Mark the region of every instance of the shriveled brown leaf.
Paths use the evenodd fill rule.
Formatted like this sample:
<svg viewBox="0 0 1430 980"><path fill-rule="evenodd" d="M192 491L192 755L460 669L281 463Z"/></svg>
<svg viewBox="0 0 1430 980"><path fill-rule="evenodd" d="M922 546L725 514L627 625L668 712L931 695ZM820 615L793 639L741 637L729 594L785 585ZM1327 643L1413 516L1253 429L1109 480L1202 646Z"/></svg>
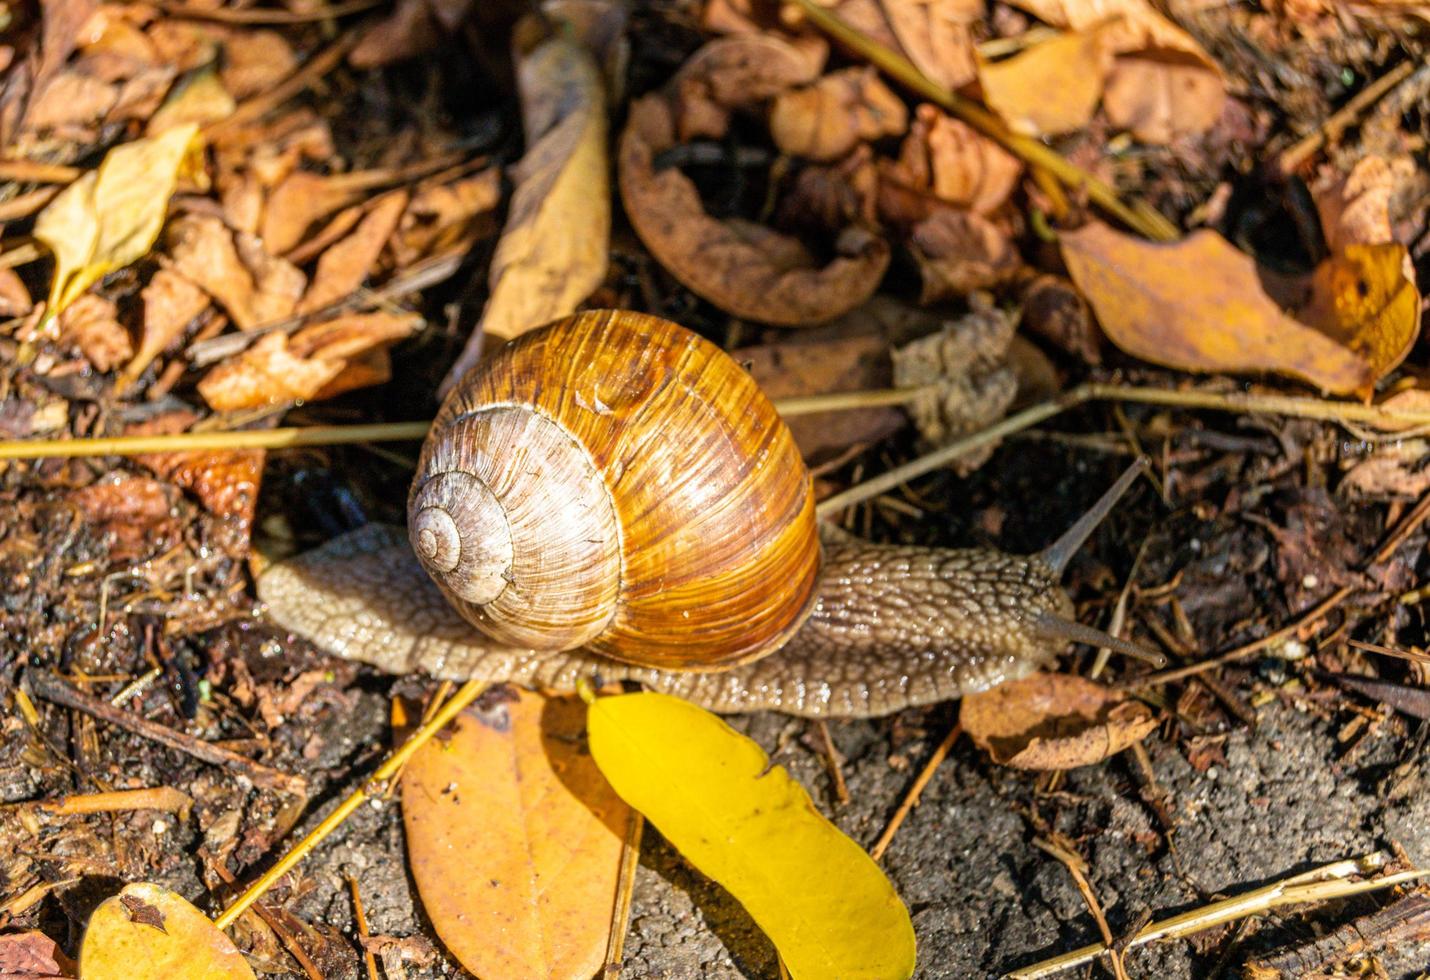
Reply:
<svg viewBox="0 0 1430 980"><path fill-rule="evenodd" d="M1324 176L1312 190L1326 244L1333 253L1353 244L1367 245L1387 243L1395 241L1390 213L1390 204L1398 185L1414 175L1414 164L1408 157L1386 158L1376 154L1359 159L1344 178Z"/></svg>
<svg viewBox="0 0 1430 980"><path fill-rule="evenodd" d="M345 362L342 370L313 395L313 400L322 400L332 398L346 392L385 383L392 378L391 356L387 348L378 348L357 355Z"/></svg>
<svg viewBox="0 0 1430 980"><path fill-rule="evenodd" d="M152 361L180 337L195 318L210 306L210 299L206 292L174 269L161 267L142 292L144 315L139 348L124 370L124 376L131 381L138 378Z"/></svg>
<svg viewBox="0 0 1430 980"><path fill-rule="evenodd" d="M135 457L136 463L147 468L172 485L192 493L207 510L220 516L234 518L241 532L246 533L251 526L256 508L266 451L261 449L228 450L142 454ZM187 431L198 417L188 409L162 413L127 427L126 435L157 435Z"/></svg>
<svg viewBox="0 0 1430 980"><path fill-rule="evenodd" d="M908 124L907 111L903 101L886 86L872 67L843 69L824 76L811 85L788 90L775 97L770 116L771 136L782 152L819 161L832 161L846 156L860 143L903 133Z"/></svg>
<svg viewBox="0 0 1430 980"><path fill-rule="evenodd" d="M175 270L201 287L225 307L238 327L246 330L290 316L306 287L306 276L285 260L270 255L258 239L245 233L233 234L219 218L209 215L190 215L174 223L170 233L173 243L171 253Z"/></svg>
<svg viewBox="0 0 1430 980"><path fill-rule="evenodd" d="M277 184L267 198L260 230L260 236L266 249L274 255L282 255L300 243L314 223L334 213L355 200L356 195L345 183L304 171L292 171Z"/></svg>
<svg viewBox="0 0 1430 980"><path fill-rule="evenodd" d="M350 235L327 249L319 260L312 282L295 311L301 314L321 309L352 294L365 280L376 263L381 250L393 232L408 203L408 194L404 189L382 195L373 202L367 214Z"/></svg>
<svg viewBox="0 0 1430 980"><path fill-rule="evenodd" d="M1380 407L1389 412L1430 412L1430 389L1419 387L1399 390L1379 403ZM1376 428L1388 431L1397 431L1423 427L1420 423L1408 422L1387 424L1383 422L1375 424Z"/></svg>
<svg viewBox="0 0 1430 980"><path fill-rule="evenodd" d="M43 132L67 126L94 124L103 119L117 103L119 98L119 86L93 77L73 69L58 75L47 84L39 96L30 105L26 120L27 127L33 131Z"/></svg>
<svg viewBox="0 0 1430 980"><path fill-rule="evenodd" d="M1167 143L1180 136L1204 132L1218 119L1225 101L1225 83L1219 67L1195 39L1157 12L1146 0L1013 0L1014 4L1050 24L1081 33L1097 31L1108 50L1118 55L1103 94L1104 107L1114 125L1128 129L1145 142Z"/></svg>
<svg viewBox="0 0 1430 980"><path fill-rule="evenodd" d="M481 714L471 711L459 717L447 737L429 742L415 754L402 775L402 806L410 867L426 911L446 947L476 976L574 978L598 974L608 940L624 833L631 814L584 750L585 706L576 698L550 699L522 690L514 699Z"/></svg>
<svg viewBox="0 0 1430 980"><path fill-rule="evenodd" d="M268 333L232 360L217 365L199 382L198 391L214 410L223 411L261 407L282 402L313 399L325 391L335 393L328 386L343 373L349 361L409 335L417 327L417 318L384 313L344 315L300 330L291 337L282 333Z"/></svg>
<svg viewBox="0 0 1430 980"><path fill-rule="evenodd" d="M1351 497L1382 499L1389 497L1419 499L1430 489L1430 443L1423 439L1410 439L1383 444L1377 447L1371 456L1356 463L1343 475L1336 489L1338 494Z"/></svg>
<svg viewBox="0 0 1430 980"><path fill-rule="evenodd" d="M757 321L793 326L826 322L866 300L879 285L891 253L885 241L852 226L835 237L833 259L821 267L796 240L767 229L756 229L747 222L716 220L705 213L694 183L677 169L655 170L654 157L676 143L675 120L668 98L657 92L634 102L618 149L619 181L626 213L644 243L668 271L691 290L730 313Z"/></svg>
<svg viewBox="0 0 1430 980"><path fill-rule="evenodd" d="M1328 392L1347 393L1366 389L1376 378L1370 362L1309 323L1291 317L1267 293L1261 272L1252 259L1209 230L1197 232L1175 244L1154 244L1127 236L1097 222L1061 236L1062 254L1075 283L1092 306L1104 331L1117 346L1136 357L1182 370L1237 372L1270 371L1300 378Z"/></svg>
<svg viewBox="0 0 1430 980"><path fill-rule="evenodd" d="M1157 722L1151 711L1139 702L1128 700L1119 692L1071 674L1036 673L1028 677L1001 685L989 691L964 697L959 718L964 731L998 763L1015 768L1039 770L1064 770L1095 764L1135 744L1156 728Z"/></svg>
<svg viewBox="0 0 1430 980"><path fill-rule="evenodd" d="M94 483L75 492L70 498L95 534L108 537L109 560L116 562L141 560L162 552L181 536L181 529L174 513L178 494L157 480L123 471L116 471L105 475Z"/></svg>
<svg viewBox="0 0 1430 980"><path fill-rule="evenodd" d="M284 33L274 30L246 27L223 32L223 55L220 70L223 87L235 100L242 100L272 88L295 71L298 66L297 57Z"/></svg>
<svg viewBox="0 0 1430 980"><path fill-rule="evenodd" d="M931 387L905 406L926 444L941 445L987 427L1003 417L1017 393L1017 377L1007 363L1007 354L1017 323L999 308L986 306L955 320L943 320L939 331L891 350L895 387ZM992 446L954 461L954 466L960 474L967 474L982 465L997 447Z"/></svg>
<svg viewBox="0 0 1430 980"><path fill-rule="evenodd" d="M450 182L422 188L416 192L400 220L397 232L392 241L393 256L399 268L408 265L420 258L440 251L464 238L478 216L492 212L501 198L501 176L498 168L491 167L472 175Z"/></svg>
<svg viewBox="0 0 1430 980"><path fill-rule="evenodd" d="M775 0L706 0L701 9L701 28L709 34L748 34L774 36L799 49L809 64L821 66L827 61L829 45L822 33L805 23L802 13L796 6Z"/></svg>
<svg viewBox="0 0 1430 980"><path fill-rule="evenodd" d="M0 269L0 318L21 317L29 313L33 308L33 301L25 285L13 269Z"/></svg>
<svg viewBox="0 0 1430 980"><path fill-rule="evenodd" d="M1026 286L1022 296L1022 324L1028 331L1041 337L1068 353L1081 358L1086 363L1096 365L1101 363L1104 340L1083 297L1069 281L1058 276L1040 275Z"/></svg>
<svg viewBox="0 0 1430 980"><path fill-rule="evenodd" d="M811 84L818 78L823 63L811 61L809 53L777 37L758 34L740 34L708 42L689 58L668 86L676 142L705 137L719 138L724 135L736 108L757 105L795 87Z"/></svg>
<svg viewBox="0 0 1430 980"><path fill-rule="evenodd" d="M1023 266L1021 257L1006 233L991 221L975 213L945 207L939 209L913 227L907 244L918 264L923 283L920 301L926 304L949 298L963 296L975 290L990 288L1010 280Z"/></svg>
<svg viewBox="0 0 1430 980"><path fill-rule="evenodd" d="M64 953L55 941L37 930L0 935L0 976L10 980L59 980L76 976L76 965Z"/></svg>
<svg viewBox="0 0 1430 980"><path fill-rule="evenodd" d="M1100 28L1069 32L1035 44L1010 58L994 63L979 63L979 81L986 102L1014 131L1036 136L1054 135L1082 129L1092 118L1103 93L1104 83L1113 66L1113 58Z"/></svg>
<svg viewBox="0 0 1430 980"><path fill-rule="evenodd" d="M916 109L914 124L902 144L898 160L881 166L880 211L889 221L909 225L930 216L944 202L985 215L999 208L1015 188L1023 170L1022 162L991 140L961 121L926 103Z"/></svg>
<svg viewBox="0 0 1430 980"><path fill-rule="evenodd" d="M821 230L847 226L878 227L878 213L879 175L872 152L867 145L862 145L841 161L828 165L811 165L800 168L787 192L780 200L778 214L783 227Z"/></svg>
<svg viewBox="0 0 1430 980"><path fill-rule="evenodd" d="M558 35L541 42L520 59L517 72L528 150L511 172L516 184L506 222L489 268L490 298L482 313L479 330L507 340L572 312L602 282L607 268L611 219L605 94L602 79L591 54L574 42ZM481 337L476 336L448 377L456 378L476 359Z"/></svg>
<svg viewBox="0 0 1430 980"><path fill-rule="evenodd" d="M75 344L99 372L107 372L130 358L133 353L132 342L127 330L118 321L117 311L113 302L92 293L86 293L77 298L60 313L59 322L61 342Z"/></svg>
<svg viewBox="0 0 1430 980"><path fill-rule="evenodd" d="M957 89L974 79L976 72L974 47L971 26L984 17L983 0L837 0L825 5L861 33L905 55L924 74L945 88Z"/></svg>

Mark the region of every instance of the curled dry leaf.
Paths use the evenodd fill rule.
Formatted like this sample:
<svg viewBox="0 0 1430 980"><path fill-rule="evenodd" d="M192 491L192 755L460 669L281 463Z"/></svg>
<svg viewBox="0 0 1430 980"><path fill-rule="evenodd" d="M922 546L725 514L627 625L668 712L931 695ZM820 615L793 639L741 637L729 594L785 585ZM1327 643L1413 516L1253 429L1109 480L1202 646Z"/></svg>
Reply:
<svg viewBox="0 0 1430 980"><path fill-rule="evenodd" d="M259 233L265 248L274 255L283 255L300 243L315 222L336 212L356 199L358 195L348 186L351 181L327 177L303 171L292 171L276 185L266 201Z"/></svg>
<svg viewBox="0 0 1430 980"><path fill-rule="evenodd" d="M1071 674L1037 673L964 698L960 709L960 723L969 736L998 763L1015 768L1038 770L1064 770L1095 764L1135 744L1156 728L1157 722L1149 709L1139 702L1128 700L1119 692Z"/></svg>
<svg viewBox="0 0 1430 980"><path fill-rule="evenodd" d="M446 947L477 977L587 977L599 973L610 932L624 837L632 812L608 784L582 743L586 710L577 698L548 699L522 690L514 698L487 711L462 713L446 735L428 742L413 757L401 776L402 810L410 868L426 912Z"/></svg>
<svg viewBox="0 0 1430 980"><path fill-rule="evenodd" d="M764 227L737 220L719 221L705 213L694 183L676 168L656 169L655 157L677 143L677 108L669 96L657 92L634 102L618 150L619 181L626 212L641 239L666 269L691 290L732 314L757 321L792 326L828 321L869 298L881 279L891 256L886 242L851 225L834 238L834 258L822 267L799 241ZM738 36L712 42L692 59L692 65L721 65L718 85L691 82L704 76L682 72L671 89L683 97L696 88L724 99L741 88L723 73L741 51L753 45L753 38ZM700 105L715 105L724 114L738 102L711 102L703 96ZM782 63L793 72L797 56L787 52ZM766 37L757 49L777 43ZM704 53L719 46L720 57Z"/></svg>
<svg viewBox="0 0 1430 980"><path fill-rule="evenodd" d="M1018 391L1017 377L1007 362L1007 354L1017 323L1001 310L991 306L950 321L944 321L940 330L891 351L895 387L934 387L905 406L924 440L933 445L942 445L988 426L1003 417ZM952 465L963 476L982 465L997 447L993 446L961 458Z"/></svg>
<svg viewBox="0 0 1430 980"><path fill-rule="evenodd" d="M783 153L819 161L834 161L847 155L860 143L903 133L908 123L906 105L880 79L872 67L843 69L824 76L811 85L788 90L775 97L769 123L772 138Z"/></svg>
<svg viewBox="0 0 1430 980"><path fill-rule="evenodd" d="M0 935L0 975L11 980L59 980L76 976L76 966L51 938L36 930Z"/></svg>
<svg viewBox="0 0 1430 980"><path fill-rule="evenodd" d="M1225 83L1219 67L1194 38L1167 20L1144 0L1013 0L1014 4L1054 26L1080 33L1096 32L1110 51L1118 55L1102 96L1109 117L1116 127L1130 128L1136 137L1147 142L1167 143L1181 135L1203 133L1218 119L1225 101Z"/></svg>
<svg viewBox="0 0 1430 980"><path fill-rule="evenodd" d="M65 308L58 318L61 342L76 344L92 365L100 372L108 372L131 357L133 352L132 342L127 330L118 322L116 307L112 301L87 292Z"/></svg>
<svg viewBox="0 0 1430 980"><path fill-rule="evenodd" d="M760 35L737 35L708 42L691 56L668 85L675 134L671 144L703 137L721 138L727 130L733 113L737 108L757 105L795 87L811 84L818 78L823 62L812 60L810 53L774 36Z"/></svg>
<svg viewBox="0 0 1430 980"><path fill-rule="evenodd" d="M271 89L294 72L298 66L297 56L283 33L273 30L245 27L217 32L222 41L223 56L220 62L220 76L225 90L237 101Z"/></svg>
<svg viewBox="0 0 1430 980"><path fill-rule="evenodd" d="M501 176L498 168L491 167L472 175L442 184L437 184L417 190L399 222L398 230L391 242L394 261L399 268L409 265L421 258L455 246L473 233L470 229L476 217L492 211L499 202L501 194Z"/></svg>
<svg viewBox="0 0 1430 980"><path fill-rule="evenodd" d="M1083 297L1069 281L1058 276L1039 275L1026 286L1021 297L1022 313L1021 322L1028 331L1045 339L1067 353L1079 357L1088 364L1101 364L1104 340Z"/></svg>
<svg viewBox="0 0 1430 980"><path fill-rule="evenodd" d="M319 310L350 295L361 286L376 263L382 248L394 231L408 203L408 192L400 190L387 193L373 201L367 214L350 235L328 248L319 260L312 282L295 311L300 314Z"/></svg>
<svg viewBox="0 0 1430 980"><path fill-rule="evenodd" d="M1021 256L1005 232L990 220L975 213L945 207L937 210L912 228L908 246L918 264L923 281L921 300L925 304L965 295L975 290L991 288L1012 279L1022 267Z"/></svg>
<svg viewBox="0 0 1430 980"><path fill-rule="evenodd" d="M133 358L122 373L129 383L138 378L152 361L181 336L192 322L211 305L209 297L201 288L172 268L160 268L142 292L144 314L139 347Z"/></svg>
<svg viewBox="0 0 1430 980"><path fill-rule="evenodd" d="M940 201L986 215L1001 206L1015 188L1023 170L1022 162L991 140L930 104L919 105L913 125L901 146L898 161L880 165L880 211L887 219L900 224L910 224L926 218L937 209Z"/></svg>
<svg viewBox="0 0 1430 980"><path fill-rule="evenodd" d="M1366 245L1388 243L1395 241L1390 211L1392 198L1401 184L1412 178L1415 168L1410 157L1399 157L1389 160L1382 156L1372 155L1358 160L1344 178L1324 177L1312 190L1327 247L1334 253L1352 244Z"/></svg>
<svg viewBox="0 0 1430 980"><path fill-rule="evenodd" d="M306 287L306 276L293 265L268 253L261 241L248 233L232 233L220 219L211 215L191 215L176 221L171 231L171 257L176 271L202 288L224 306L239 329L247 330L282 319L292 314Z"/></svg>
<svg viewBox="0 0 1430 980"><path fill-rule="evenodd" d="M81 974L87 980L255 980L254 974L232 942L201 913L180 896L156 885L136 882L97 907L87 923L79 958Z"/></svg>
<svg viewBox="0 0 1430 980"><path fill-rule="evenodd" d="M103 276L136 261L149 250L162 227L171 195L196 139L197 126L181 125L159 136L131 141L109 151L97 170L89 171L62 191L37 216L33 234L55 254L56 264L47 315L56 315Z"/></svg>
<svg viewBox="0 0 1430 980"><path fill-rule="evenodd" d="M1337 495L1378 499L1389 497L1417 499L1430 490L1430 444L1424 439L1397 440L1376 446L1370 456L1357 462L1343 475L1336 488Z"/></svg>
<svg viewBox="0 0 1430 980"><path fill-rule="evenodd" d="M837 0L831 2L821 2L857 31L903 54L926 76L946 89L957 89L974 79L976 73L975 54L971 26L984 17L984 0Z"/></svg>
<svg viewBox="0 0 1430 980"><path fill-rule="evenodd" d="M1101 29L1095 27L1085 32L1068 32L1030 46L1014 56L995 63L979 63L979 82L986 102L1014 131L1035 136L1055 135L1082 129L1092 118L1103 93L1104 82L1113 66L1113 59Z"/></svg>
<svg viewBox="0 0 1430 980"><path fill-rule="evenodd" d="M24 283L12 268L0 269L0 317L9 318L26 316L33 308L33 301Z"/></svg>
<svg viewBox="0 0 1430 980"><path fill-rule="evenodd" d="M134 460L160 477L167 483L192 493L206 509L217 515L236 519L237 529L246 535L255 514L266 451L261 449L140 454ZM159 414L127 427L125 435L156 435L188 431L197 418L196 413L186 410L177 410Z"/></svg>
<svg viewBox="0 0 1430 980"><path fill-rule="evenodd" d="M334 385L349 363L411 334L420 321L414 316L383 313L345 315L304 328L291 336L280 332L266 334L235 358L214 367L198 384L199 392L216 412L260 407L283 402L329 397L351 388L353 384ZM364 380L375 377L371 360L356 377Z"/></svg>
<svg viewBox="0 0 1430 980"><path fill-rule="evenodd" d="M1153 244L1124 235L1098 222L1061 236L1063 257L1077 286L1087 298L1108 336L1120 349L1146 360L1183 370L1217 372L1274 372L1298 378L1333 393L1364 392L1403 358L1418 331L1418 294L1401 273L1402 246L1359 246L1325 262L1302 287L1303 299L1291 315L1266 290L1271 279L1253 261L1210 230L1198 232L1175 244Z"/></svg>

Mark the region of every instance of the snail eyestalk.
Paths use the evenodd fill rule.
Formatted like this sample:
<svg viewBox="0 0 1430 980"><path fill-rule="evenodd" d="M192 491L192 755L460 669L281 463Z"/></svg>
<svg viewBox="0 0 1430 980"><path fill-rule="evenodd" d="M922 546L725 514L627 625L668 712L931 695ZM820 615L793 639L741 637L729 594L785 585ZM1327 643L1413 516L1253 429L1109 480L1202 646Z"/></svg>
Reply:
<svg viewBox="0 0 1430 980"><path fill-rule="evenodd" d="M1043 634L1100 648L1104 647L1127 656L1146 662L1155 667L1164 667L1167 662L1166 657L1161 653L1147 649L1099 629L1050 613L1041 611L1031 615L1028 620Z"/></svg>
<svg viewBox="0 0 1430 980"><path fill-rule="evenodd" d="M1040 557L1056 574L1061 575L1072 558L1081 548L1093 531L1103 521L1140 475L1149 469L1150 461L1143 455L1131 465L1091 508L1052 544L1040 553Z"/></svg>

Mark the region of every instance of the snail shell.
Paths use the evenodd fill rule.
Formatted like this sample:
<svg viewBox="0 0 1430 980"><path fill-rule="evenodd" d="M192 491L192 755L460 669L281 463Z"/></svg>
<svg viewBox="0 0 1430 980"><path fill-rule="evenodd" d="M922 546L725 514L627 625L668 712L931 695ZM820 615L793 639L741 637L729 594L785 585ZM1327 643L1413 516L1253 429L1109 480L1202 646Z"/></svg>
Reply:
<svg viewBox="0 0 1430 980"><path fill-rule="evenodd" d="M426 442L409 498L409 535L416 556L462 616L498 642L541 650L587 649L619 661L667 669L716 669L758 659L785 644L812 610L819 565L819 543L809 476L789 431L756 383L715 345L668 321L636 313L582 313L523 336L468 373L446 399Z"/></svg>

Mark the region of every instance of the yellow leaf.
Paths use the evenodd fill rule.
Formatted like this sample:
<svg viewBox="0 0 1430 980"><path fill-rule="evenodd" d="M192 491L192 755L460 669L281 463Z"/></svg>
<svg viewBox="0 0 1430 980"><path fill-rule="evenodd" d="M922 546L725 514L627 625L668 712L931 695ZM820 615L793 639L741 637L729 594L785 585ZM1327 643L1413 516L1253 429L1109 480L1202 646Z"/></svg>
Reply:
<svg viewBox="0 0 1430 980"><path fill-rule="evenodd" d="M1091 120L1102 95L1104 82L1112 67L1112 55L1098 27L1084 32L1067 32L1031 46L1018 54L997 63L979 62L979 80L987 105L996 112L1016 131L1037 136L1058 134L1082 128Z"/></svg>
<svg viewBox="0 0 1430 980"><path fill-rule="evenodd" d="M1318 265L1311 278L1311 297L1300 316L1369 361L1377 380L1403 362L1418 336L1420 298L1415 285L1404 273L1408 265L1406 248L1398 243L1350 244Z"/></svg>
<svg viewBox="0 0 1430 980"><path fill-rule="evenodd" d="M208 918L177 894L151 883L128 884L119 894L105 901L93 912L87 925L80 953L80 978L88 980L256 980L253 972L235 946Z"/></svg>
<svg viewBox="0 0 1430 980"><path fill-rule="evenodd" d="M410 867L425 909L442 941L469 971L482 978L512 977L585 980L599 971L607 948L624 837L631 815L580 745L585 708L576 698L550 699L523 690L515 701L482 714L468 712L459 717L452 732L421 747L402 776L402 804Z"/></svg>
<svg viewBox="0 0 1430 980"><path fill-rule="evenodd" d="M1121 350L1145 360L1183 370L1215 372L1273 372L1300 378L1328 392L1349 393L1363 390L1375 380L1372 363L1342 343L1307 317L1288 315L1266 289L1271 278L1253 260L1212 231L1201 231L1173 244L1147 243L1095 222L1060 236L1061 252L1073 280L1093 308L1104 331Z"/></svg>
<svg viewBox="0 0 1430 980"><path fill-rule="evenodd" d="M710 713L680 699L655 692L598 698L588 711L590 747L597 764L623 798L645 815L694 866L727 889L770 937L793 978L904 978L911 975L915 960L914 934L906 908L881 870L864 851L818 812L806 791L780 766L772 766L764 750Z"/></svg>
<svg viewBox="0 0 1430 980"><path fill-rule="evenodd" d="M181 169L196 138L198 127L192 123L176 126L159 136L132 141L110 150L97 170L88 172L64 189L37 217L33 234L56 255L56 266L47 315L53 317L100 278L139 259L150 249L161 228Z"/></svg>

